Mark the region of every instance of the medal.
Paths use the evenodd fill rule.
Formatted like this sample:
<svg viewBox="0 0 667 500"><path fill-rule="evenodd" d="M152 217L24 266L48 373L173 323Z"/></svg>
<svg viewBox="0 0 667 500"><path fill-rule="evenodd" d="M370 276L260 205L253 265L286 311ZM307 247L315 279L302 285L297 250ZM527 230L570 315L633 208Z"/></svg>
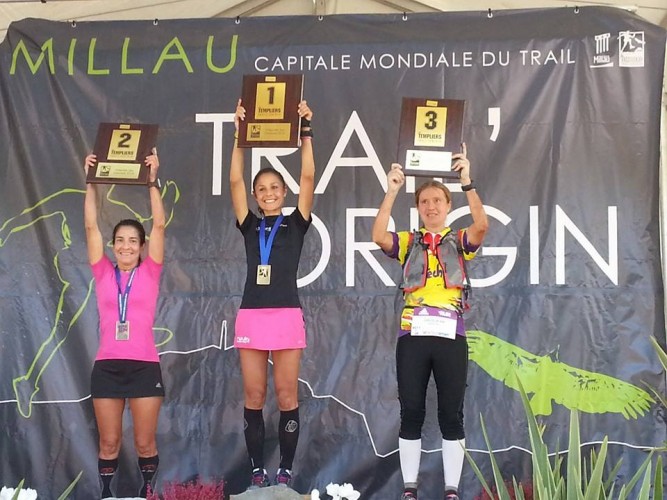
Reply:
<svg viewBox="0 0 667 500"><path fill-rule="evenodd" d="M271 265L257 265L257 285L270 285L271 269Z"/></svg>
<svg viewBox="0 0 667 500"><path fill-rule="evenodd" d="M116 333L115 337L117 341L128 341L130 333L130 326L129 322L125 322L117 321L116 324Z"/></svg>
<svg viewBox="0 0 667 500"><path fill-rule="evenodd" d="M130 337L130 325L127 319L127 311L129 294L137 268L138 267L133 268L128 279L124 292L121 289L121 273L117 265L115 268L115 274L118 290L118 303L119 319L116 323L115 338L118 341L128 341Z"/></svg>
<svg viewBox="0 0 667 500"><path fill-rule="evenodd" d="M264 218L260 221L259 236L260 263L257 267L257 272L256 285L270 285L271 279L271 265L269 265L269 259L272 247L276 234L284 217L281 213L271 228L268 237L266 234L266 219Z"/></svg>

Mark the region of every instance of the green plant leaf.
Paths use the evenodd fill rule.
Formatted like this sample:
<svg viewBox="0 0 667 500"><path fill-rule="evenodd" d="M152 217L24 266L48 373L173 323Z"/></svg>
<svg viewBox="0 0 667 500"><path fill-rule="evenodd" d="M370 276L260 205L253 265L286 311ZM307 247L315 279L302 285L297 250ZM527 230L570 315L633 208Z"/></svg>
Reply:
<svg viewBox="0 0 667 500"><path fill-rule="evenodd" d="M515 500L525 500L525 496L523 492L523 488L520 482L518 485L516 479L513 475L512 480L514 492L514 496Z"/></svg>
<svg viewBox="0 0 667 500"><path fill-rule="evenodd" d="M554 497L554 499L561 499L565 500L567 498L566 495L566 486L565 479L561 477L561 479L557 482Z"/></svg>
<svg viewBox="0 0 667 500"><path fill-rule="evenodd" d="M646 471L639 494L638 500L649 500L649 495L651 488L651 462L649 462L647 466ZM663 498L661 497L653 497L656 498Z"/></svg>
<svg viewBox="0 0 667 500"><path fill-rule="evenodd" d="M16 488L11 500L17 500L20 494L20 493L25 481L25 479L22 479Z"/></svg>
<svg viewBox="0 0 667 500"><path fill-rule="evenodd" d="M662 459L662 455L658 455L656 466L655 476L653 484L654 484L654 499L664 498L663 491L663 474Z"/></svg>
<svg viewBox="0 0 667 500"><path fill-rule="evenodd" d="M641 479L640 496L631 500L649 500L652 493L654 499L664 497L662 456L658 456L655 473L651 474L653 453L667 451L667 441L662 447L646 449L649 453L645 460L626 485L618 485L616 481L622 462L618 461L606 475L605 466L608 456L608 436L605 436L599 450L591 446L589 457L582 457L578 414L575 409L571 412L567 458L567 462L563 468L563 457L557 451L552 464L543 436L546 427L538 422L530 406L530 402L518 374L514 372L527 420L531 448L533 500L613 500L616 487L621 487L616 500L626 500ZM489 451L498 498L502 500L511 500L511 496L491 447L483 419L480 414L483 434ZM489 486L469 453L464 449L467 458L487 494L494 498ZM526 500L522 485L512 476L513 497L519 500ZM652 338L663 365L667 371L667 355ZM665 403L666 397L653 390L659 400Z"/></svg>
<svg viewBox="0 0 667 500"><path fill-rule="evenodd" d="M585 487L585 492L584 496L585 500L598 500L603 492L602 479L607 452L608 444L608 438L605 436L601 445L599 455L596 455L596 459L592 459L591 464L593 468L591 474L589 482Z"/></svg>
<svg viewBox="0 0 667 500"><path fill-rule="evenodd" d="M489 486L476 463L468 451L464 448L464 453L474 472L488 496L493 499L493 494ZM492 454L491 450L488 451ZM480 417L481 420L481 414Z"/></svg>
<svg viewBox="0 0 667 500"><path fill-rule="evenodd" d="M667 398L656 390L656 389L646 383L644 383L648 390L652 392L656 397L659 402L665 407L667 407Z"/></svg>
<svg viewBox="0 0 667 500"><path fill-rule="evenodd" d="M613 482L611 482L611 485L607 488L605 488L605 492L607 492L606 497L606 498L611 500L611 499L615 498L613 496L616 484Z"/></svg>
<svg viewBox="0 0 667 500"><path fill-rule="evenodd" d="M516 371L514 375L516 378L522 400L528 423L530 441L533 453L532 458L534 476L537 472L539 483L535 482L533 483L543 485L547 495L539 497L545 499L554 499L555 492L556 488L554 474L550 466L547 448L542 437L542 432L539 428L521 380Z"/></svg>
<svg viewBox="0 0 667 500"><path fill-rule="evenodd" d="M567 498L572 500L584 498L581 487L581 465L580 442L580 432L579 427L578 414L576 410L572 410L570 416L570 426L567 461Z"/></svg>
<svg viewBox="0 0 667 500"><path fill-rule="evenodd" d="M492 447L490 443L484 422L483 417L480 415L480 422L484 439L488 449L489 449L490 453L489 457L491 462L494 478L497 493L500 500L511 500L511 498L504 481L503 477L494 455L491 451Z"/></svg>
<svg viewBox="0 0 667 500"><path fill-rule="evenodd" d="M608 476L604 484L604 491L610 491L610 489L613 489L618 472L622 463L622 458L621 458L607 475Z"/></svg>
<svg viewBox="0 0 667 500"><path fill-rule="evenodd" d="M644 470L648 467L651 462L654 450L650 450L649 454L645 460L635 474L626 485L627 495L631 492L641 477L644 472Z"/></svg>
<svg viewBox="0 0 667 500"><path fill-rule="evenodd" d="M80 471L80 472L74 480L63 493L59 496L57 500L67 500L68 496L73 490L76 485L82 476L83 472L84 471Z"/></svg>
<svg viewBox="0 0 667 500"><path fill-rule="evenodd" d="M660 361L664 369L667 370L667 352L664 351L658 342L654 337L649 337L649 339L658 355Z"/></svg>

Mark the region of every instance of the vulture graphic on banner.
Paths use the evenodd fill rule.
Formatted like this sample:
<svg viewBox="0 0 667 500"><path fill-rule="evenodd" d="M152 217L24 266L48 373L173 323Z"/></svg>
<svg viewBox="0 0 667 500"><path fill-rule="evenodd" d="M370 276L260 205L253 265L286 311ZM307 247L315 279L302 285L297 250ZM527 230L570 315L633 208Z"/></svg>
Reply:
<svg viewBox="0 0 667 500"><path fill-rule="evenodd" d="M534 414L549 416L552 412L552 402L562 405L571 410L577 410L588 413L620 413L627 419L643 416L649 409L654 400L647 392L627 382L602 374L588 371L574 367L553 359L551 355L536 355L488 333L478 330L467 331L470 360L476 363L493 378L504 383L508 387L519 391L518 378L530 398L531 408Z"/></svg>

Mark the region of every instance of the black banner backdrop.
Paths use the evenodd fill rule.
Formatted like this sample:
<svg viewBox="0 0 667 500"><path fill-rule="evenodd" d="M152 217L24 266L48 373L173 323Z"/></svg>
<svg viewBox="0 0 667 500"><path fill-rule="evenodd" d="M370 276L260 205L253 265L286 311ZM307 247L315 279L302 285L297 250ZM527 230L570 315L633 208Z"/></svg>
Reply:
<svg viewBox="0 0 667 500"><path fill-rule="evenodd" d="M119 22L61 23L27 20L12 24L0 51L0 353L1 483L14 486L23 477L46 498L55 498L82 469L85 473L73 497L87 499L97 494L96 433L89 395L89 375L97 345L97 319L82 225L83 158L92 148L99 121L159 123L164 198L171 215L156 331L168 394L159 422L160 482L226 478L230 493L244 489L248 476L242 425L242 392L237 354L230 347L244 279L242 240L235 227L227 185L233 113L244 73L305 73L305 95L314 112L317 183L314 218L300 266L300 286L309 334L299 386L303 428L296 463L296 488L302 492L334 482L352 482L366 498L393 498L401 488L397 454L398 410L393 359L398 268L370 242L370 227L386 186L385 173L395 156L401 96L466 99L465 136L475 180L492 223L486 244L471 268L475 290L468 322L471 361L466 409L467 444L475 458L486 464L480 414L506 473L529 479L526 424L512 371L520 373L552 450L566 442L570 409L579 409L583 442L594 443L609 435L613 457L624 457L624 480L644 456L638 449L663 443L666 423L646 391L645 381L665 391L664 377L648 337L664 338L663 293L659 252L658 195L659 115L666 32L618 9L572 9L396 16L347 16ZM143 189L119 186L105 190L102 218L107 235L115 221L128 216L148 217L147 195ZM434 402L429 398L421 478L426 499L441 495L441 466ZM247 155L248 174L267 164L286 170L290 191L297 190L298 156L291 150L256 149ZM119 494L131 496L139 479L134 459L130 418L125 418ZM410 181L393 212L397 229L417 223ZM266 405L268 465L277 466L277 408L272 396ZM452 227L469 224L463 193L453 184ZM467 466L462 485L465 499L481 489Z"/></svg>

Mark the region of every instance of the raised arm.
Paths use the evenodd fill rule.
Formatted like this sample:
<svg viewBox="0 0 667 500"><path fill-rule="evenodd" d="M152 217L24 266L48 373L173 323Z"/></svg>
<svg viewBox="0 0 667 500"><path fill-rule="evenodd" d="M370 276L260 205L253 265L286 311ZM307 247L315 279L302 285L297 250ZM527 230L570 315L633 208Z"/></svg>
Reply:
<svg viewBox="0 0 667 500"><path fill-rule="evenodd" d="M387 252L391 251L393 244L393 238L391 233L387 231L392 208L398 194L405 181L405 177L401 165L394 163L387 175L388 185L387 192L381 204L375 219L372 231L372 239L383 251Z"/></svg>
<svg viewBox="0 0 667 500"><path fill-rule="evenodd" d="M240 121L245 119L245 109L241 104L241 99L239 99L237 105L234 121L235 121L236 132L232 154L230 172L230 185L232 202L235 214L238 222L243 223L249 211L248 207L247 194L244 179L244 151L238 147L237 139Z"/></svg>
<svg viewBox="0 0 667 500"><path fill-rule="evenodd" d="M156 148L153 148L151 155L147 156L144 162L150 168L149 181L149 191L152 220L152 225L148 247L148 254L153 261L160 264L164 261L164 245L165 239L166 217L158 179L159 160Z"/></svg>
<svg viewBox="0 0 667 500"><path fill-rule="evenodd" d="M301 173L299 187L298 207L299 211L307 221L310 217L314 198L315 180L315 167L312 143L312 135L311 122L313 114L305 100L299 103L298 111L299 115L302 119L301 136Z"/></svg>
<svg viewBox="0 0 667 500"><path fill-rule="evenodd" d="M89 263L94 264L100 261L104 252L103 238L98 225L97 202L97 189L95 184L87 183L84 201L84 224L85 228ZM85 157L84 166L84 170L87 177L89 168L94 167L96 161L96 157L93 153Z"/></svg>
<svg viewBox="0 0 667 500"><path fill-rule="evenodd" d="M467 229L467 240L471 245L476 246L481 245L488 229L488 220L484 209L483 204L474 187L465 191L473 222ZM451 169L460 172L460 177L462 188L473 185L470 175L470 163L467 157L467 149L464 142L462 145L462 152L451 157L456 160Z"/></svg>

